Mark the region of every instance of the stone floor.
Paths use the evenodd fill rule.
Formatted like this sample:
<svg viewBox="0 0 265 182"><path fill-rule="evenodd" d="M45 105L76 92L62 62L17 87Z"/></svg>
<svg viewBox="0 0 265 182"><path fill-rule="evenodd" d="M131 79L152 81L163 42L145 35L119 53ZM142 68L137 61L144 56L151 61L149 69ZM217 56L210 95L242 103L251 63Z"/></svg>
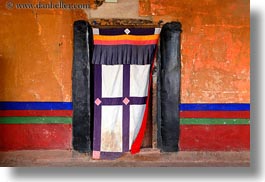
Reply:
<svg viewBox="0 0 265 182"><path fill-rule="evenodd" d="M135 155L127 154L118 159L109 161L105 160L92 160L88 154L81 154L68 150L42 150L18 151L0 152L0 166L13 167L20 167L25 166L32 167L36 166L57 167L70 167L74 166L87 167L223 167L227 166L244 167L250 167L250 151L234 152L203 152L185 151L181 151L177 153L160 153L159 151L150 149L143 149L140 153Z"/></svg>

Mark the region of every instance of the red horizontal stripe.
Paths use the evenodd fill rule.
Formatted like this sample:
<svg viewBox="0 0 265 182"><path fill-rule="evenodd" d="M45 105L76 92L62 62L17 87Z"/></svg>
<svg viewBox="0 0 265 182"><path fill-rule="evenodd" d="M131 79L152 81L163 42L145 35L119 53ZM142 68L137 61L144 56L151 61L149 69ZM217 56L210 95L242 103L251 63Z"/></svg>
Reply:
<svg viewBox="0 0 265 182"><path fill-rule="evenodd" d="M94 40L94 45L148 45L157 44L157 41L159 40L146 40L142 41L130 40L122 40L108 41L98 40Z"/></svg>
<svg viewBox="0 0 265 182"><path fill-rule="evenodd" d="M72 115L73 111L71 110L0 110L0 117L12 117L19 116L23 117L32 116L53 116L72 117Z"/></svg>
<svg viewBox="0 0 265 182"><path fill-rule="evenodd" d="M72 128L71 124L22 124L24 125L18 124L0 124L0 151L15 150L24 150L47 149L72 149L71 139L72 141Z"/></svg>
<svg viewBox="0 0 265 182"><path fill-rule="evenodd" d="M180 150L185 151L230 151L232 150L237 151L246 150L250 150L250 126L248 125L207 125L181 125L180 146Z"/></svg>
<svg viewBox="0 0 265 182"><path fill-rule="evenodd" d="M0 124L0 150L16 150L49 149L68 149L72 148L72 124L23 124ZM250 149L250 125L209 125L181 125L180 146L180 150L185 151L228 151L233 150L237 151Z"/></svg>
<svg viewBox="0 0 265 182"><path fill-rule="evenodd" d="M250 117L250 112L248 111L181 111L180 113L180 117L183 118L216 118L239 119L249 119Z"/></svg>
<svg viewBox="0 0 265 182"><path fill-rule="evenodd" d="M248 111L181 111L180 113L180 117L183 118L228 118L234 119L232 118L245 119L249 119L250 117L250 112ZM73 110L0 110L0 117L6 117L19 116L23 117L30 116L53 116L72 117Z"/></svg>

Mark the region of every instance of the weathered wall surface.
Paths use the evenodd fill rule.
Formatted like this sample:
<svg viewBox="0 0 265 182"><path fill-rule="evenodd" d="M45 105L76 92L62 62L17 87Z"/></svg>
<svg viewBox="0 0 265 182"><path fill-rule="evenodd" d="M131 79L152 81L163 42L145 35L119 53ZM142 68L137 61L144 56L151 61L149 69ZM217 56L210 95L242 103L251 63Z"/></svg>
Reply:
<svg viewBox="0 0 265 182"><path fill-rule="evenodd" d="M91 18L119 18L138 19L150 19L151 16L141 17L138 12L139 8L139 4L138 0L129 0L131 1L125 0L118 0L118 3L104 3L97 9L89 9L85 11L88 17Z"/></svg>
<svg viewBox="0 0 265 182"><path fill-rule="evenodd" d="M108 13L108 7L112 13L114 9L105 5L99 13L100 9L87 11L55 9L51 10L35 9L6 9L6 1L0 1L0 8L0 79L0 150L29 149L38 149L71 148L71 119L72 83L71 79L73 51L73 22L78 19L86 19L90 17L105 17ZM179 1L139 0L139 16L144 16L147 20L151 17L156 21L163 20L164 22L176 20L181 22L183 27L181 38L182 57L181 98L181 103L250 103L250 60L249 43L250 39L249 0L239 0L233 1L203 0L199 1L195 0ZM180 141L182 150L244 150L249 149L249 110L245 114L233 112L228 114L204 113L200 119L199 112L195 113L198 117L194 121L194 113L181 113L184 119L191 118L192 120L183 120ZM131 3L133 11L127 12L128 2L124 4L112 5L112 7L119 6L119 15L125 17L132 16L137 19L138 4L135 0ZM81 3L94 2L81 0L76 1L70 0L64 0L65 3ZM231 126L224 121L215 118L228 116ZM205 120L205 115L211 115L212 120ZM25 0L21 0L20 3L30 3ZM59 102L54 105L47 102Z"/></svg>
<svg viewBox="0 0 265 182"><path fill-rule="evenodd" d="M200 108L201 104L195 106L199 109L190 108L194 111L188 111L182 110L181 115L181 131L180 148L183 150L242 150L249 149L250 143L250 136L249 121L249 111L242 111L242 108L225 108L223 113L220 111L220 107L215 107L212 103L222 103L228 106L228 103L250 103L250 9L249 0L237 0L233 1L227 0L220 1L216 0L203 0L199 1L195 0L180 1L140 0L140 15L147 16L151 15L156 22L162 20L163 22L176 21L180 21L183 27L183 31L181 35L181 103L208 103L212 108ZM239 113L233 111L234 109L239 110Z"/></svg>
<svg viewBox="0 0 265 182"><path fill-rule="evenodd" d="M72 93L71 89L72 85L71 79L73 51L73 21L79 19L86 19L86 14L81 10L43 9L18 9L6 7L6 1L0 1L0 22L1 26L0 31L0 103L32 102L36 104L36 102L71 102L72 98ZM40 108L38 107L28 108L28 104L24 103L25 108L11 107L8 111L5 105L0 106L0 150L31 149L71 148L71 124L64 122L58 122L61 116L71 116L68 110L59 111L52 108ZM39 1L31 1L22 0L11 2L15 3L32 3L36 4ZM88 3L89 1L80 0L76 1L68 0L64 3ZM47 116L56 116L52 122L47 122ZM40 1L46 3L51 1ZM10 123L10 119L14 121ZM43 109L40 114L40 109ZM14 118L16 116L20 117Z"/></svg>
<svg viewBox="0 0 265 182"><path fill-rule="evenodd" d="M6 9L6 1L0 1L0 20L1 26L0 35L1 39L0 50L0 72L1 76L0 85L0 101L71 101L71 82L72 54L73 21L80 18L83 19L87 16L80 10L75 12L70 10L55 9L51 10L39 9ZM16 1L22 3L28 3L28 1ZM70 3L74 1L64 1Z"/></svg>
<svg viewBox="0 0 265 182"><path fill-rule="evenodd" d="M198 1L194 0L180 1L140 0L140 6L142 15L152 15L155 21L163 20L164 22L171 21L179 21L183 24L182 43L182 88L181 101L185 103L196 103L200 102L205 103L250 103L250 47L250 9L249 0L234 0L236 1L224 0L220 1L216 0L204 0Z"/></svg>

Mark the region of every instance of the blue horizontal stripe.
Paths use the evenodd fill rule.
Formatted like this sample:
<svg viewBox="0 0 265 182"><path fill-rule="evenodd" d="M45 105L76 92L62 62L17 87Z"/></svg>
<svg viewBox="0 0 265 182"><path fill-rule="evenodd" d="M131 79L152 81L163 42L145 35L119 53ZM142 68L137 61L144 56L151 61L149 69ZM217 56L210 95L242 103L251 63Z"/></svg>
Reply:
<svg viewBox="0 0 265 182"><path fill-rule="evenodd" d="M71 110L73 109L72 104L72 102L0 102L0 110Z"/></svg>
<svg viewBox="0 0 265 182"><path fill-rule="evenodd" d="M72 102L0 102L0 110L71 110L73 109ZM204 104L198 103L200 104L180 104L180 110L183 111L249 111L250 109L250 104L245 103L239 104L232 103L222 104L221 103L215 104Z"/></svg>
<svg viewBox="0 0 265 182"><path fill-rule="evenodd" d="M237 104L231 103L223 104L219 103L213 104L203 104L199 103L201 104L180 104L180 110L183 111L249 111L250 109L250 104L244 103Z"/></svg>

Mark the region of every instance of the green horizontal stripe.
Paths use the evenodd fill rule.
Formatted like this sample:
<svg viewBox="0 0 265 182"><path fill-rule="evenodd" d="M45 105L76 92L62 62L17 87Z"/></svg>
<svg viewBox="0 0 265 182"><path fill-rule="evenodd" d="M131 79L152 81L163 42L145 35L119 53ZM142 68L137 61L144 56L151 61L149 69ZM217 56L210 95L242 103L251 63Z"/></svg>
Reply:
<svg viewBox="0 0 265 182"><path fill-rule="evenodd" d="M0 124L71 124L72 122L72 118L70 117L0 117Z"/></svg>
<svg viewBox="0 0 265 182"><path fill-rule="evenodd" d="M72 122L72 118L70 117L0 117L0 124L71 124ZM185 125L228 125L249 124L251 120L247 119L219 119L199 118L181 118L180 120L180 124Z"/></svg>
<svg viewBox="0 0 265 182"><path fill-rule="evenodd" d="M250 122L250 120L248 119L218 119L202 118L181 118L180 120L180 124L185 125L217 125L232 125L249 124Z"/></svg>

